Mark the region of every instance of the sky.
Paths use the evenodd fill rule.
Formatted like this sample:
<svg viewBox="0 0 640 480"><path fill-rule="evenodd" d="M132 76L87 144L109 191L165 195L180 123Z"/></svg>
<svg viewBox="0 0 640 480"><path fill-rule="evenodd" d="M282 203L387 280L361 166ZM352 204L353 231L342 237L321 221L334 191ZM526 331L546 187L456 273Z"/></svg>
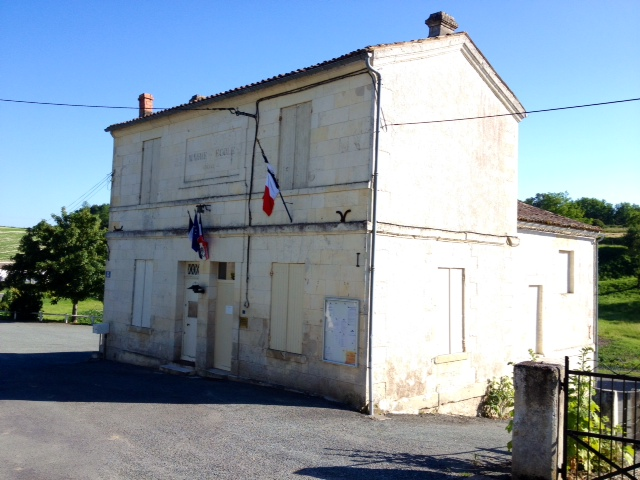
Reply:
<svg viewBox="0 0 640 480"><path fill-rule="evenodd" d="M76 210L85 200L90 204L108 203L113 142L105 127L137 117L137 98L142 92L154 95L156 107L171 107L185 103L195 94L208 96L312 65L370 45L415 40L429 35L425 20L433 12L444 11L452 15L477 46L528 111L640 98L640 0L534 0L526 1L500 0L245 0L226 1L182 0L81 0L0 0L0 226L31 227L63 209ZM568 192L571 198L594 197L615 204L625 202L640 204L640 101L531 114L519 126L519 199L523 200L538 193ZM130 109L68 107L12 102L4 100L123 107Z"/></svg>

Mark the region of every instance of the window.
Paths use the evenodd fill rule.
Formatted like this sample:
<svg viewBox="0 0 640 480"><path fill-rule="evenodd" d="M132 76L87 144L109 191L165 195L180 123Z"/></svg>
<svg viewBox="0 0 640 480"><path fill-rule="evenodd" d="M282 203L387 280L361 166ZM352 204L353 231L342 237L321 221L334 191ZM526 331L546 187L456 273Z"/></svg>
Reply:
<svg viewBox="0 0 640 480"><path fill-rule="evenodd" d="M270 336L269 345L271 349L301 354L302 350L303 297L304 291L304 264L285 264L273 263L272 268L272 292L271 303Z"/></svg>
<svg viewBox="0 0 640 480"><path fill-rule="evenodd" d="M308 186L308 167L310 151L311 107L311 101L282 109L280 116L280 142L279 147L278 178L281 189L303 188Z"/></svg>
<svg viewBox="0 0 640 480"><path fill-rule="evenodd" d="M160 139L158 138L143 142L142 161L141 186L139 199L141 204L147 204L156 201L158 193L158 184L157 180L158 170L158 164L160 156Z"/></svg>
<svg viewBox="0 0 640 480"><path fill-rule="evenodd" d="M567 293L574 293L574 251L561 251L558 252L560 256L559 263L559 274L560 286L559 284L560 293L566 294Z"/></svg>
<svg viewBox="0 0 640 480"><path fill-rule="evenodd" d="M438 354L450 354L461 353L465 351L464 344L464 269L454 268L437 268L437 314L434 328Z"/></svg>
<svg viewBox="0 0 640 480"><path fill-rule="evenodd" d="M132 325L138 327L149 328L151 325L151 301L153 269L153 260L135 260L133 309L132 316Z"/></svg>

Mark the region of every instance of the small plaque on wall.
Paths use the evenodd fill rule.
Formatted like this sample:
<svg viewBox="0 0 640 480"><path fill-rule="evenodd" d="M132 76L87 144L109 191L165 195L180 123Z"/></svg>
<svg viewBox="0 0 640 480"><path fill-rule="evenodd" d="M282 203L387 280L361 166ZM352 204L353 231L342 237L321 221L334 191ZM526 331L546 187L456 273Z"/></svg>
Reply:
<svg viewBox="0 0 640 480"><path fill-rule="evenodd" d="M357 367L357 363L359 320L359 300L340 298L325 298L324 346L323 359L328 362Z"/></svg>

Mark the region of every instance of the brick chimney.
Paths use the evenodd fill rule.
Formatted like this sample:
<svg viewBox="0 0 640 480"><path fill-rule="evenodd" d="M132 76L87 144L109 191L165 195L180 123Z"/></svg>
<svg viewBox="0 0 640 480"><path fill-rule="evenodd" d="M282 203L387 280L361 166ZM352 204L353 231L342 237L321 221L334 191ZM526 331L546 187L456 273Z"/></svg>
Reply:
<svg viewBox="0 0 640 480"><path fill-rule="evenodd" d="M138 97L139 103L139 117L144 117L153 114L153 104L154 98L151 94L143 93Z"/></svg>
<svg viewBox="0 0 640 480"><path fill-rule="evenodd" d="M425 23L429 28L429 38L442 36L452 34L458 28L458 24L453 17L444 12L443 11L431 14Z"/></svg>

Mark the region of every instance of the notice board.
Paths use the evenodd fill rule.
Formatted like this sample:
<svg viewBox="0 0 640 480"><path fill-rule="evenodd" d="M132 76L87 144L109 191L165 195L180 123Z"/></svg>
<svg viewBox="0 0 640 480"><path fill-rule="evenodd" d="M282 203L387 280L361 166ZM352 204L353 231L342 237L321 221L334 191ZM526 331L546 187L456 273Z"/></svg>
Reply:
<svg viewBox="0 0 640 480"><path fill-rule="evenodd" d="M359 328L359 301L354 299L336 298L325 298L324 346L323 360L334 363L357 367L358 336Z"/></svg>

